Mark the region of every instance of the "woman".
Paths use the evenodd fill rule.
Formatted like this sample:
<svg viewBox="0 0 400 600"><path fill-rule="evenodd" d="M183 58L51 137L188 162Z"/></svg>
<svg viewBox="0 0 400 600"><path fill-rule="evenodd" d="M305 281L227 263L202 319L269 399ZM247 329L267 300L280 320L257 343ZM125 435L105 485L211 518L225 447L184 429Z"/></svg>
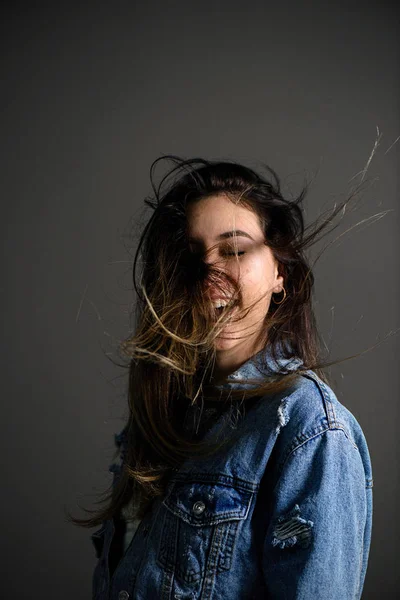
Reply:
<svg viewBox="0 0 400 600"><path fill-rule="evenodd" d="M306 236L301 207L306 187L295 201L284 199L276 173L268 167L271 181L239 163L181 159L169 155L175 166L154 191L156 200L145 199L154 211L144 230L134 259L134 284L138 296L136 332L121 344L122 353L129 358L129 420L116 439L120 461L110 467L115 476L104 508L87 519L72 519L75 523L90 527L102 524L92 536L98 559L93 578L94 600L139 598L144 599L294 599L353 600L361 597L366 572L372 529L372 476L370 456L363 431L352 413L339 402L322 370L321 348L312 306L313 276L304 251L347 202ZM136 285L136 263L140 252L143 260L140 287Z"/></svg>

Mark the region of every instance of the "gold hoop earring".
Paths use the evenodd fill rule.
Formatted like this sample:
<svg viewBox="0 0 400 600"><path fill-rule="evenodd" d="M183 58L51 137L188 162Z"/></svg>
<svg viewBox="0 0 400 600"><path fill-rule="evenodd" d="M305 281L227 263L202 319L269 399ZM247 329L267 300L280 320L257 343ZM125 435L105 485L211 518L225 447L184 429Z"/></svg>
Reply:
<svg viewBox="0 0 400 600"><path fill-rule="evenodd" d="M285 301L286 295L286 291L284 287L283 288L284 295L282 299L282 300L278 302L273 298L273 300L275 304L279 304L283 303L284 299ZM280 293L279 291L278 293Z"/></svg>

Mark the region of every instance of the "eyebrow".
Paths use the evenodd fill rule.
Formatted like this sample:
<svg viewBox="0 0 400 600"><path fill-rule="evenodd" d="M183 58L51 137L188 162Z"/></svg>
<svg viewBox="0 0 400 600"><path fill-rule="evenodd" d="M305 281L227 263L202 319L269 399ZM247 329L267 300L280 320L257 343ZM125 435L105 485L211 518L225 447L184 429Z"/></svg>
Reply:
<svg viewBox="0 0 400 600"><path fill-rule="evenodd" d="M246 237L254 241L252 237L246 232L242 230L232 230L219 234L216 239L225 239L236 236L241 236ZM201 241L197 238L192 238L192 237L187 241L192 242L198 242Z"/></svg>

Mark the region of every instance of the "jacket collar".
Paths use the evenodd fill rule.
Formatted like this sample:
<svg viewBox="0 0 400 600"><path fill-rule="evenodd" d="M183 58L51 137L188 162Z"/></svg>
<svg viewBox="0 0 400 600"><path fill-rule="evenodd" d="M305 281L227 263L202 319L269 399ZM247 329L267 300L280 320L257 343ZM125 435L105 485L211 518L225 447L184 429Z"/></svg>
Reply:
<svg viewBox="0 0 400 600"><path fill-rule="evenodd" d="M261 380L278 373L281 371L286 372L294 371L303 364L302 359L292 354L290 358L283 357L284 351L282 343L279 343L276 351L277 359L273 358L270 346L264 348L251 357L236 370L227 377L228 383L217 385L217 389L228 389L249 388L257 384L243 383L237 380ZM288 344L289 354L291 354L291 348Z"/></svg>

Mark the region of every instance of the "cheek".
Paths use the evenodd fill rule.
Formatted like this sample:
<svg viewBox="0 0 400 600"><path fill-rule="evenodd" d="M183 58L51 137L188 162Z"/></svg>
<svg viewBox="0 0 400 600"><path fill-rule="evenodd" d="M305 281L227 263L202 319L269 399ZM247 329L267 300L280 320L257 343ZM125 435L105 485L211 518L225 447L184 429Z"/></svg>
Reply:
<svg viewBox="0 0 400 600"><path fill-rule="evenodd" d="M268 284L270 277L265 261L260 258L251 258L246 265L241 268L240 273L240 281L242 282L243 286L249 289L264 287Z"/></svg>
<svg viewBox="0 0 400 600"><path fill-rule="evenodd" d="M273 275L274 275L272 267L261 258L259 259L254 259L247 265L241 269L241 275L240 280L244 299L253 299L261 294L265 294L271 290L273 282Z"/></svg>

